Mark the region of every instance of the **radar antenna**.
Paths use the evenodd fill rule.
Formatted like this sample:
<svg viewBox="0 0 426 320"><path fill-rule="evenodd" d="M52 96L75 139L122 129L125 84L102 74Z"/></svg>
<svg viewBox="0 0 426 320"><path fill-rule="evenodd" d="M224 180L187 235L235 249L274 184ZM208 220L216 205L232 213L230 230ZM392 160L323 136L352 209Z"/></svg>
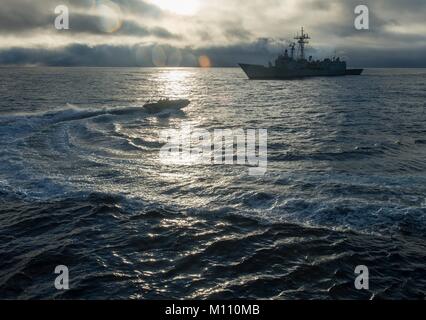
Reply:
<svg viewBox="0 0 426 320"><path fill-rule="evenodd" d="M301 34L296 36L294 39L299 41L296 42L299 44L300 60L305 60L305 45L309 43L308 39L309 40L310 39L309 35L304 33L304 29L302 26L301 30Z"/></svg>

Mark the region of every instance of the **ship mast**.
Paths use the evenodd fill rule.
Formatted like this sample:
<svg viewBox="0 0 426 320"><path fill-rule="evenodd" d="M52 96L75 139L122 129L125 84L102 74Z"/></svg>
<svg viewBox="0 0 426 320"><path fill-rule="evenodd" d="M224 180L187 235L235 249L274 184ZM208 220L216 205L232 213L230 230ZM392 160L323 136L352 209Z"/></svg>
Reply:
<svg viewBox="0 0 426 320"><path fill-rule="evenodd" d="M304 29L302 26L301 30L301 34L300 36L298 35L293 39L298 40L297 42L299 45L300 56L300 60L304 60L305 58L305 45L309 43L308 39L309 40L310 39L309 35L304 33Z"/></svg>
<svg viewBox="0 0 426 320"><path fill-rule="evenodd" d="M291 59L294 59L295 45L295 43L291 43L290 45L291 53Z"/></svg>

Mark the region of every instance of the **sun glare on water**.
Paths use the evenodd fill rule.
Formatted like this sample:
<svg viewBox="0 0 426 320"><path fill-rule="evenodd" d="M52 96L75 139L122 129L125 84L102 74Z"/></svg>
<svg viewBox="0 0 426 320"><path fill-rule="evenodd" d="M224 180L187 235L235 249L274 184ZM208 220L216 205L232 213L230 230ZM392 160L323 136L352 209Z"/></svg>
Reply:
<svg viewBox="0 0 426 320"><path fill-rule="evenodd" d="M191 15L195 14L198 10L200 5L200 0L151 0L152 3L155 4L161 8L161 9L169 11L176 14L185 15Z"/></svg>

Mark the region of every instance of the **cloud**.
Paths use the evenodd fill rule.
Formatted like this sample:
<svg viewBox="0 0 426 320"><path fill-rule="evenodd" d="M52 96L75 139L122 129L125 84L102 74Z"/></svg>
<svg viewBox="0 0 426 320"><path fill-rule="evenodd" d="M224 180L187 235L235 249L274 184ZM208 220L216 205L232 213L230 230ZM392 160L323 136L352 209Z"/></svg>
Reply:
<svg viewBox="0 0 426 320"><path fill-rule="evenodd" d="M15 48L0 50L0 65L28 65L61 66L126 67L145 67L166 66L197 67L199 56L207 56L210 60L213 67L235 67L239 62L265 64L269 61L274 59L283 47L283 42L272 39L263 38L253 42L226 46L216 46L201 48L180 48L169 45L141 44L129 46L123 45L118 46L108 45L89 46L82 44L76 44L54 49L30 48ZM343 47L337 48L348 60L350 66L355 67L426 67L426 63L422 53L426 51L426 45L422 50L408 49L397 49L387 50L383 49L367 50L360 48L356 49Z"/></svg>
<svg viewBox="0 0 426 320"><path fill-rule="evenodd" d="M101 35L110 33L108 35L118 37L124 35L138 37L143 37L154 36L158 38L171 39L179 39L182 37L175 34L162 27L149 27L141 25L134 21L129 19L122 19L119 21L104 19L96 15L86 14L74 14L71 21L70 29L65 32L73 34L84 33ZM116 24L120 26L116 30L110 31ZM59 31L62 32L66 31Z"/></svg>
<svg viewBox="0 0 426 320"><path fill-rule="evenodd" d="M160 45L163 50L181 50L189 59L179 59L181 66L185 62L189 65L196 64L197 55L207 54L215 66L231 66L240 61L248 62L265 63L283 48L284 39L290 40L302 24L312 37L310 50L320 57L331 54L336 50L345 52L352 62L362 65L425 65L420 53L426 46L426 27L424 20L426 0L365 0L361 2L370 8L370 31L359 31L354 28L354 8L361 3L357 0L201 0L197 15L184 16L159 8L154 1L144 0L60 0L44 0L40 1L26 0L2 0L2 9L0 13L0 64L87 65L123 65L136 66L141 64L136 51L150 50L150 46ZM52 24L55 18L54 9L58 4L67 4L70 9L70 30L57 31ZM105 6L112 8L113 16L104 10ZM410 62L404 62L404 53L410 58ZM145 57L141 65L151 65L147 62ZM151 44L141 46L142 41Z"/></svg>
<svg viewBox="0 0 426 320"><path fill-rule="evenodd" d="M19 0L2 0L2 9L0 12L0 34L30 34L34 36L45 31L55 31L54 26L54 21L57 16L54 11L59 4L64 4L69 8L70 20L70 29L66 31L71 36L79 33L88 34L102 34L113 33L105 27L105 24L115 24L114 19L118 20L120 27L115 30L114 35L130 35L140 37L153 35L162 38L180 38L180 36L174 35L164 28L153 25L151 26L145 26L135 21L134 17L143 18L149 17L154 18L160 18L163 12L158 8L141 0L115 0L115 2L107 0L81 0L69 1L45 0L41 1ZM107 15L112 11L115 15L111 16ZM104 10L110 8L110 10Z"/></svg>

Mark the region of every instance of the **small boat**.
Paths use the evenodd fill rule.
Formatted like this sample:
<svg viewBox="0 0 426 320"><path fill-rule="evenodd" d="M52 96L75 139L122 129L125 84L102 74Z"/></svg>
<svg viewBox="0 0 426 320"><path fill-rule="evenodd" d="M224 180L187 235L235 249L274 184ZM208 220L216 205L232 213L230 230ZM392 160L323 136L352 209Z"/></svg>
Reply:
<svg viewBox="0 0 426 320"><path fill-rule="evenodd" d="M144 109L149 112L152 113L157 113L168 110L178 110L182 109L186 107L190 104L190 101L186 99L171 100L167 98L165 99L160 99L159 101L155 102L150 102L144 105Z"/></svg>

